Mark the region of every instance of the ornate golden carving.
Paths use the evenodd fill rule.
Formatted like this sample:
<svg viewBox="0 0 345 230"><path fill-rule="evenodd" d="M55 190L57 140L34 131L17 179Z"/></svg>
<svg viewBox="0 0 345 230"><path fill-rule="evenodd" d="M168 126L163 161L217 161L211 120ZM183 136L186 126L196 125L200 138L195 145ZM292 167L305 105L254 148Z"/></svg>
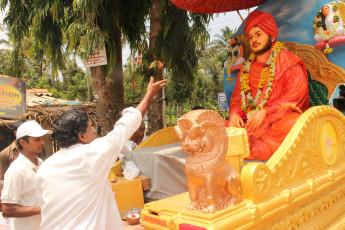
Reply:
<svg viewBox="0 0 345 230"><path fill-rule="evenodd" d="M345 70L342 68L330 62L327 58L321 51L317 50L311 45L302 45L297 43L291 42L284 42L285 48L298 56L305 62L307 68L311 75L312 79L322 82L328 89L328 97L329 99L334 90L339 83L345 82Z"/></svg>
<svg viewBox="0 0 345 230"><path fill-rule="evenodd" d="M201 209L207 213L211 213L215 212L217 208L235 204L242 200L241 192L239 188L240 184L239 176L236 170L224 159L227 151L227 136L223 119L217 112L209 110L194 110L182 116L178 121L178 126L175 128L177 135L182 141L182 150L188 153L185 165L185 172L191 203L187 208L188 210Z"/></svg>
<svg viewBox="0 0 345 230"><path fill-rule="evenodd" d="M332 191L322 196L317 200L306 204L300 207L296 208L291 212L278 221L273 222L267 229L277 230L280 229L298 229L303 228L308 229L308 225L312 221L320 218L324 213L328 211L340 203L343 203L345 199L345 186L343 185ZM332 225L333 220L331 219L335 219L340 215L336 215L334 212L329 219L319 222L318 229L328 229L329 226ZM341 212L345 211L345 207L344 207L335 211Z"/></svg>
<svg viewBox="0 0 345 230"><path fill-rule="evenodd" d="M294 184L299 183L303 183L319 173L327 171L328 167L323 157L320 134L322 134L323 125L326 121L332 123L334 128L338 134L337 143L332 143L338 145L337 149L339 149L337 159L344 159L345 155L344 146L345 141L344 128L345 119L344 115L334 108L329 106L318 106L310 109L301 116L280 147L272 157L266 164L258 163L249 163L243 167L241 175L241 181L244 198L249 199L256 203L260 202L267 199L273 195L280 192L284 188L288 188ZM258 183L264 178L270 182L269 191L262 189L266 183ZM267 167L265 177L261 176L264 172L261 172L263 167ZM340 164L344 161L337 160L334 164L335 166Z"/></svg>

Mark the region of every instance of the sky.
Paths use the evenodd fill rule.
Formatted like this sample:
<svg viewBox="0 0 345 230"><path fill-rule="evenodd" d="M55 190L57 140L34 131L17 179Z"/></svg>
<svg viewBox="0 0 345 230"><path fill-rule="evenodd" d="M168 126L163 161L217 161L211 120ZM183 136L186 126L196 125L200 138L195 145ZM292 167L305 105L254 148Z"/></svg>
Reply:
<svg viewBox="0 0 345 230"><path fill-rule="evenodd" d="M238 28L242 23L242 21L240 17L236 11L232 11L234 12L229 12L225 13L215 14L213 19L210 23L208 27L208 29L210 36L210 40L212 41L215 37L216 33L217 34L221 35L221 29L223 29L227 26L231 29L233 30ZM246 10L241 10L239 11L243 19L245 19L248 15L248 11ZM254 11L251 8L250 11Z"/></svg>
<svg viewBox="0 0 345 230"><path fill-rule="evenodd" d="M221 29L225 28L225 26L227 26L231 29L233 30L237 28L241 25L242 21L240 17L236 11L232 11L234 12L221 13L217 14L214 15L213 20L211 20L209 24L208 29L210 36L210 42L216 38L215 35L219 34L220 35L222 34ZM128 46L128 45L123 48L123 64L127 63L127 61L130 55L130 50ZM248 10L241 10L239 11L244 20L248 15ZM0 31L0 39L8 39L8 38L5 33L5 31ZM0 14L0 20L2 23L4 16L5 12L1 11ZM78 64L79 65L84 69L85 69L81 61L77 60ZM7 48L2 45L0 45L0 48ZM251 7L250 12L254 10L256 8L252 8Z"/></svg>

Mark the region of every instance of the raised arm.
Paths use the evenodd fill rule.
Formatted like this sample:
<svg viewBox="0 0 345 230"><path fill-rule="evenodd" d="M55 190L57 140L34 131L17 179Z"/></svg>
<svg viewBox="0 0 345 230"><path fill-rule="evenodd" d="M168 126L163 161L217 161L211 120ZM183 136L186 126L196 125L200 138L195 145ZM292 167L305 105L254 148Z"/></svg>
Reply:
<svg viewBox="0 0 345 230"><path fill-rule="evenodd" d="M141 112L141 113L143 117L146 113L148 109L150 102L157 92L166 85L167 79L162 80L157 82L154 82L154 78L151 76L149 84L148 84L146 93L144 97L141 101L136 108Z"/></svg>

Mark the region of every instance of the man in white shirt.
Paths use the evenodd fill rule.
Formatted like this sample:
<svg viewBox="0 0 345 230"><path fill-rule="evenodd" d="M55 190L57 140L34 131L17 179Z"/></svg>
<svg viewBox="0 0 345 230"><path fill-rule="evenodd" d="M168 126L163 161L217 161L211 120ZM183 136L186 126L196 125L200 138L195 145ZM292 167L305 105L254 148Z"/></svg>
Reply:
<svg viewBox="0 0 345 230"><path fill-rule="evenodd" d="M146 94L143 99L136 108L128 108L123 111L123 116L116 123L113 130L103 137L96 139L93 128L85 112L78 110L70 110L59 117L56 122L54 128L54 133L58 143L63 149L57 152L43 163L35 177L35 186L43 198L41 230L56 230L68 229L73 230L80 229L84 230L89 229L91 230L98 229L102 230L111 229L121 230L123 226L113 193L108 178L108 174L115 162L122 147L138 128L143 116L146 112L150 102L154 95L166 84L167 80L159 81L155 83L152 77L151 77Z"/></svg>
<svg viewBox="0 0 345 230"><path fill-rule="evenodd" d="M39 199L34 188L34 177L38 167L42 164L42 160L37 157L37 154L42 152L45 144L44 141L43 136L49 132L48 130L44 130L36 121L28 121L19 126L16 135L16 143L20 152L18 157L10 166L5 174L4 186L1 194L2 202L2 213L4 217L14 217L11 229L20 230L38 230L40 225L41 217L41 210L39 206Z"/></svg>

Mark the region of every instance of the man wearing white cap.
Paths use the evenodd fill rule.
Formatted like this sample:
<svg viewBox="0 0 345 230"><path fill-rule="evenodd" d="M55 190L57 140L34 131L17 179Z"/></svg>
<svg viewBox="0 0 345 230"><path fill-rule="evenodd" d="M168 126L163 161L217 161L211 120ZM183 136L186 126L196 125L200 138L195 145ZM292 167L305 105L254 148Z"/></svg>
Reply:
<svg viewBox="0 0 345 230"><path fill-rule="evenodd" d="M34 177L38 167L42 164L42 160L37 157L37 154L42 152L45 144L44 141L43 136L49 132L48 130L44 130L36 121L28 121L19 126L16 135L16 143L20 153L18 157L10 166L5 174L4 186L1 194L2 202L2 211L4 217L14 217L11 229L20 230L38 230L41 220L41 210L39 206L39 197L37 197L34 187Z"/></svg>

